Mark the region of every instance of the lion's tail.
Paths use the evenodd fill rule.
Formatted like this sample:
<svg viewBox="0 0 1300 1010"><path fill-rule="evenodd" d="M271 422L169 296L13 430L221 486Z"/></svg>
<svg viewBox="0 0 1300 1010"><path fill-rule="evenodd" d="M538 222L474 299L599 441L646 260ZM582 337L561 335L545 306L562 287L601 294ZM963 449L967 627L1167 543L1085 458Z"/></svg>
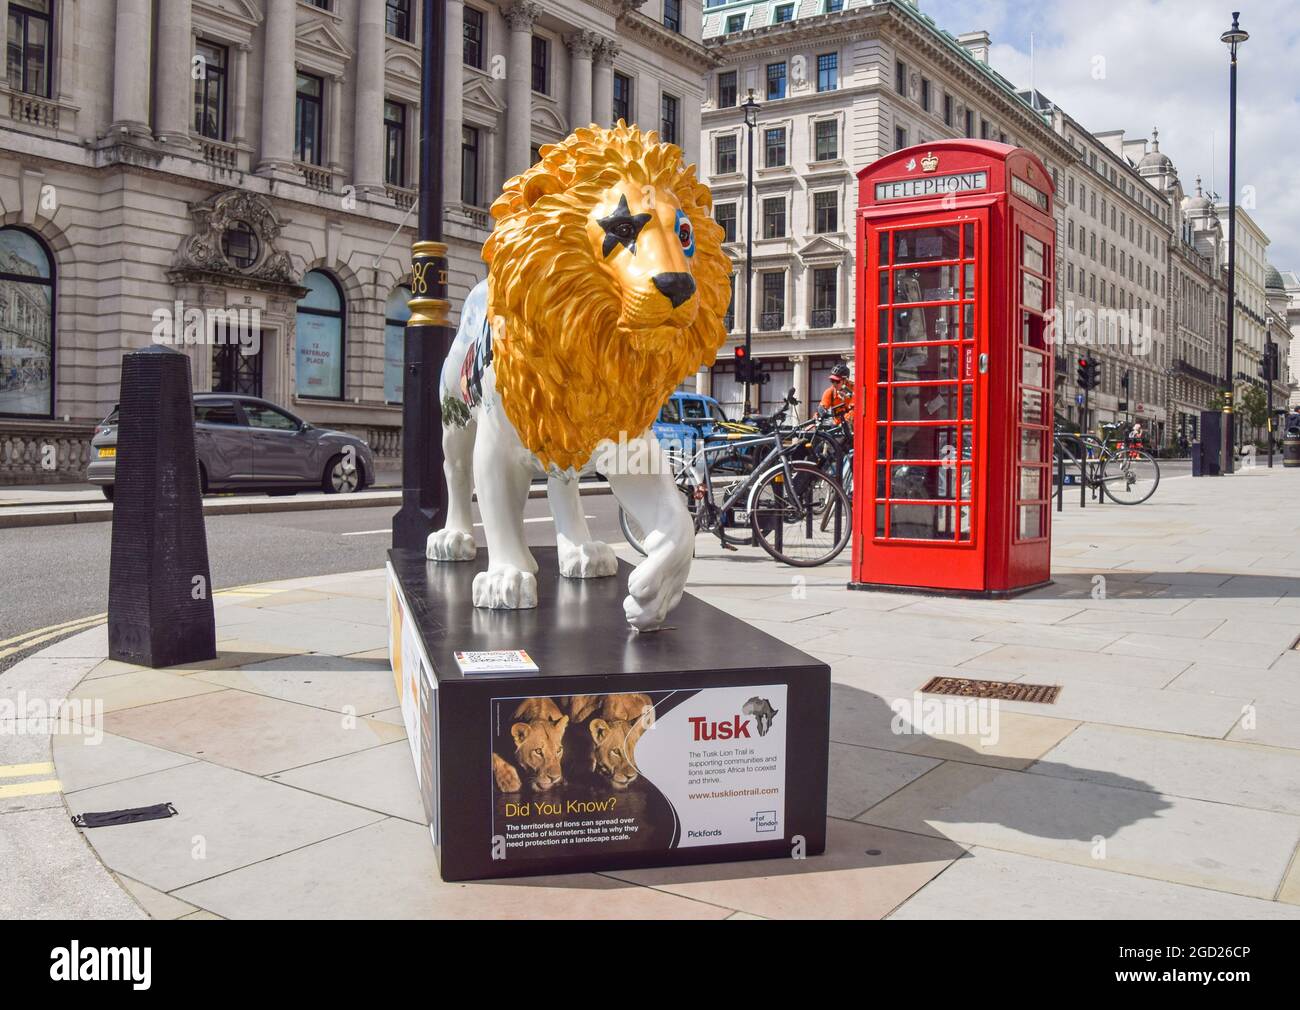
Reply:
<svg viewBox="0 0 1300 1010"><path fill-rule="evenodd" d="M462 307L457 333L442 367L439 392L439 403L450 397L458 401L463 399L462 380L466 359L474 355L480 341L489 340L487 312L487 280L482 280L471 290Z"/></svg>

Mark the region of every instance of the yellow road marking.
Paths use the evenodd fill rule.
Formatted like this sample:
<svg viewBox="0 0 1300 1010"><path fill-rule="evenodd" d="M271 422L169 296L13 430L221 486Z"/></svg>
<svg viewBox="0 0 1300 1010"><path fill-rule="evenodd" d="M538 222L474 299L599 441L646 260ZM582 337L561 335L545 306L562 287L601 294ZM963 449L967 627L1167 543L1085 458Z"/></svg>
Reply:
<svg viewBox="0 0 1300 1010"><path fill-rule="evenodd" d="M61 627L51 631L44 629L37 629L48 633L41 634L34 638L29 638L8 649L0 651L0 660L42 643L81 630L86 630L105 621L105 616L101 615L71 627Z"/></svg>
<svg viewBox="0 0 1300 1010"><path fill-rule="evenodd" d="M7 646L21 641L33 636L81 624L87 622L105 619L107 615L102 613L94 616L80 618L42 628L30 630L21 634L5 640L0 640L0 647Z"/></svg>
<svg viewBox="0 0 1300 1010"><path fill-rule="evenodd" d="M34 763L0 766L0 778L8 777L13 778L45 774L52 774L56 771L54 765L51 761L42 763Z"/></svg>
<svg viewBox="0 0 1300 1010"><path fill-rule="evenodd" d="M5 799L25 796L51 794L61 792L61 783L57 778L26 783L0 786L0 799Z"/></svg>

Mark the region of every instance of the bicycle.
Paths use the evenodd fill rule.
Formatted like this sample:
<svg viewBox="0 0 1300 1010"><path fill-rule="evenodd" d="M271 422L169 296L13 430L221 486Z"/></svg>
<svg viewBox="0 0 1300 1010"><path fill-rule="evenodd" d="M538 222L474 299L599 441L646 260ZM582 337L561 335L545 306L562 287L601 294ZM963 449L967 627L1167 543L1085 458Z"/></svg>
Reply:
<svg viewBox="0 0 1300 1010"><path fill-rule="evenodd" d="M1072 467L1076 470L1084 486L1093 492L1094 497L1103 492L1118 504L1135 505L1147 501L1154 493L1160 481L1160 467L1151 453L1121 444L1119 448L1113 448L1094 436L1083 433L1058 432L1054 433L1053 448L1052 498L1056 498L1062 491L1056 475Z"/></svg>
<svg viewBox="0 0 1300 1010"><path fill-rule="evenodd" d="M799 443L788 443L778 431L767 434L733 435L697 444L688 457L682 453L668 453L676 482L685 497L697 532L712 532L727 550L758 543L774 560L797 567L812 567L830 562L846 547L851 534L851 515L848 499L840 484L810 461L793 458ZM766 453L747 475L727 475L716 483L709 455L742 449L758 451L767 446ZM644 532L620 505L619 523L628 544L644 556Z"/></svg>

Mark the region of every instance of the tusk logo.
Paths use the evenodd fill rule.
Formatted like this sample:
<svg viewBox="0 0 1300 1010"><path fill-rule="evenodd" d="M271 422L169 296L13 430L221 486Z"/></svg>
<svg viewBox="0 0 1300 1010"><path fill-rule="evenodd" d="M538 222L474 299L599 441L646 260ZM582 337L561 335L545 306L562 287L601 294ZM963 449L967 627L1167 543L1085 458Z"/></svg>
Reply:
<svg viewBox="0 0 1300 1010"><path fill-rule="evenodd" d="M56 947L51 950L50 978L54 981L130 981L134 990L148 990L151 985L151 947L83 947L76 941L72 941L69 947Z"/></svg>

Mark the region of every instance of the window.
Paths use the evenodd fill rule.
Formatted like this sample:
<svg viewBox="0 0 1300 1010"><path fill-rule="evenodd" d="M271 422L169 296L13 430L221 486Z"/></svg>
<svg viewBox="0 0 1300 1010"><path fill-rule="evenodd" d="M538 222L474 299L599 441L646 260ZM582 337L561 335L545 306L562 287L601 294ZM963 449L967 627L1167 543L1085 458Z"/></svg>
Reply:
<svg viewBox="0 0 1300 1010"><path fill-rule="evenodd" d="M990 129L991 131L990 123L986 120L981 120L980 129L980 133L981 139L986 140L990 139Z"/></svg>
<svg viewBox="0 0 1300 1010"><path fill-rule="evenodd" d="M51 96L51 67L52 55L51 0L11 0L8 6L6 76L10 88L15 91L47 98Z"/></svg>
<svg viewBox="0 0 1300 1010"><path fill-rule="evenodd" d="M681 9L680 0L664 0L663 17L663 22L666 27L675 32L680 32L681 28Z"/></svg>
<svg viewBox="0 0 1300 1010"><path fill-rule="evenodd" d="M834 90L838 88L838 53L826 53L817 56L817 91L822 92Z"/></svg>
<svg viewBox="0 0 1300 1010"><path fill-rule="evenodd" d="M820 234L838 231L838 193L834 191L822 191L814 194L814 218L815 232Z"/></svg>
<svg viewBox="0 0 1300 1010"><path fill-rule="evenodd" d="M908 130L904 127L895 127L895 150L902 150L908 146Z"/></svg>
<svg viewBox="0 0 1300 1010"><path fill-rule="evenodd" d="M323 116L323 83L321 78L300 72L297 76L297 86L295 128L295 153L298 160L305 163L317 165L322 164L323 147L322 140Z"/></svg>
<svg viewBox="0 0 1300 1010"><path fill-rule="evenodd" d="M384 162L385 182L391 185L402 187L406 186L406 105L386 100L384 104Z"/></svg>
<svg viewBox="0 0 1300 1010"><path fill-rule="evenodd" d="M326 11L330 10L330 0L307 0L310 4L318 8Z"/></svg>
<svg viewBox="0 0 1300 1010"><path fill-rule="evenodd" d="M195 98L194 131L206 138L224 141L227 137L227 67L228 53L227 48L199 40L196 47L196 54L201 60L201 75L195 82Z"/></svg>
<svg viewBox="0 0 1300 1010"><path fill-rule="evenodd" d="M234 405L233 401L203 401L194 405L194 419L196 424L203 424L233 426L241 426L242 423Z"/></svg>
<svg viewBox="0 0 1300 1010"><path fill-rule="evenodd" d="M473 207L480 206L479 182L480 144L480 134L477 128L464 125L462 133L461 196L462 204Z"/></svg>
<svg viewBox="0 0 1300 1010"><path fill-rule="evenodd" d="M722 226L724 233L724 242L736 242L737 214L737 206L734 202L715 205L715 221Z"/></svg>
<svg viewBox="0 0 1300 1010"><path fill-rule="evenodd" d="M550 48L550 43L548 39L535 35L532 39L532 90L542 94L549 94Z"/></svg>
<svg viewBox="0 0 1300 1010"><path fill-rule="evenodd" d="M767 65L766 71L767 89L767 100L777 100L786 98L786 64L782 62Z"/></svg>
<svg viewBox="0 0 1300 1010"><path fill-rule="evenodd" d="M763 238L768 239L784 238L786 234L786 202L784 197L775 197L762 200L763 216Z"/></svg>
<svg viewBox="0 0 1300 1010"><path fill-rule="evenodd" d="M409 305L412 294L408 287L398 286L390 295L386 303L385 316L384 399L386 403L403 403L404 346L404 335L406 324L412 314Z"/></svg>
<svg viewBox="0 0 1300 1010"><path fill-rule="evenodd" d="M837 313L837 267L815 268L813 272L813 302L811 324L813 328L827 328L835 325Z"/></svg>
<svg viewBox="0 0 1300 1010"><path fill-rule="evenodd" d="M967 138L975 138L974 128L975 116L972 110L966 109L964 115L964 133Z"/></svg>
<svg viewBox="0 0 1300 1010"><path fill-rule="evenodd" d="M4 348L0 363L0 415L53 417L53 389L55 336L53 259L40 239L25 230L9 227L0 229L0 347Z"/></svg>
<svg viewBox="0 0 1300 1010"><path fill-rule="evenodd" d="M952 127L954 124L954 105L952 96L945 94L943 100L943 118L945 125Z"/></svg>
<svg viewBox="0 0 1300 1010"><path fill-rule="evenodd" d="M784 127L765 129L764 134L765 158L764 167L770 168L775 167L783 167L786 163L786 131Z"/></svg>
<svg viewBox="0 0 1300 1010"><path fill-rule="evenodd" d="M242 221L234 221L222 234L222 251L226 258L236 269L243 270L250 268L257 262L260 252L260 244L256 234L248 224Z"/></svg>
<svg viewBox="0 0 1300 1010"><path fill-rule="evenodd" d="M715 152L715 173L720 174L729 174L737 172L737 138L734 134L717 137Z"/></svg>
<svg viewBox="0 0 1300 1010"><path fill-rule="evenodd" d="M760 317L760 330L778 330L784 325L785 305L785 272L769 272L762 275L762 311Z"/></svg>
<svg viewBox="0 0 1300 1010"><path fill-rule="evenodd" d="M484 63L484 13L467 5L464 7L463 30L463 64L479 69L483 69Z"/></svg>
<svg viewBox="0 0 1300 1010"><path fill-rule="evenodd" d="M629 76L615 72L613 78L613 120L616 124L620 119L629 123L632 119L630 111L632 104L632 81Z"/></svg>
<svg viewBox="0 0 1300 1010"><path fill-rule="evenodd" d="M825 0L825 13L831 13L840 12L843 8L843 0Z"/></svg>
<svg viewBox="0 0 1300 1010"><path fill-rule="evenodd" d="M907 69L905 64L901 61L896 61L895 72L895 90L901 96L907 97Z"/></svg>
<svg viewBox="0 0 1300 1010"><path fill-rule="evenodd" d="M792 21L794 13L794 3L786 3L775 6L773 18L773 23L777 24Z"/></svg>
<svg viewBox="0 0 1300 1010"><path fill-rule="evenodd" d="M309 291L297 304L296 321L296 394L302 397L341 399L343 394L343 363L344 341L343 294L336 281L324 271L312 270L306 274L302 283Z"/></svg>
<svg viewBox="0 0 1300 1010"><path fill-rule="evenodd" d="M814 146L815 160L819 162L833 160L838 158L838 122L834 120L820 120L815 122L814 129Z"/></svg>
<svg viewBox="0 0 1300 1010"><path fill-rule="evenodd" d="M410 0L386 0L386 34L407 41L411 41L411 35Z"/></svg>
<svg viewBox="0 0 1300 1010"><path fill-rule="evenodd" d="M746 14L742 13L728 15L726 22L726 34L736 33L744 30Z"/></svg>
<svg viewBox="0 0 1300 1010"><path fill-rule="evenodd" d="M927 79L921 78L921 105L923 109L928 112L931 110L931 82Z"/></svg>
<svg viewBox="0 0 1300 1010"><path fill-rule="evenodd" d="M660 136L662 141L674 144L678 142L679 104L679 99L675 96L664 93L661 97L661 117Z"/></svg>
<svg viewBox="0 0 1300 1010"><path fill-rule="evenodd" d="M738 97L737 72L733 70L719 74L718 79L717 102L719 108L728 108L736 106Z"/></svg>
<svg viewBox="0 0 1300 1010"><path fill-rule="evenodd" d="M249 426L257 429L293 432L298 430L301 426L300 422L286 412L268 405L244 402L242 407Z"/></svg>

